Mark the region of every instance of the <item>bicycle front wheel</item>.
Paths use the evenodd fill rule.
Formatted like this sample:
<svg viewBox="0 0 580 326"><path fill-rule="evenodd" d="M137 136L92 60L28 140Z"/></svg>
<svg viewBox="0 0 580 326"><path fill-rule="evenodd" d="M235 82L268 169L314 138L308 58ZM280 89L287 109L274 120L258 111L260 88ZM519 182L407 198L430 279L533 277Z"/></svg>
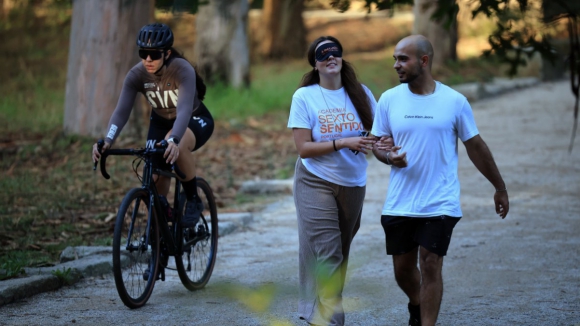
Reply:
<svg viewBox="0 0 580 326"><path fill-rule="evenodd" d="M181 228L178 232L182 246L181 257L176 256L176 265L180 279L184 286L190 291L201 289L206 285L210 278L216 261L218 240L218 224L217 207L213 193L208 183L204 179L197 177L197 193L203 205L203 210L199 222L192 228ZM182 192L181 197L180 213L184 213L186 198Z"/></svg>
<svg viewBox="0 0 580 326"><path fill-rule="evenodd" d="M149 217L149 194L146 190L139 188L134 188L127 193L122 202L118 212L115 226L113 242L113 273L118 294L125 305L132 309L141 307L146 303L152 293L158 272L159 250L159 230L156 215L152 211L148 233L147 228Z"/></svg>

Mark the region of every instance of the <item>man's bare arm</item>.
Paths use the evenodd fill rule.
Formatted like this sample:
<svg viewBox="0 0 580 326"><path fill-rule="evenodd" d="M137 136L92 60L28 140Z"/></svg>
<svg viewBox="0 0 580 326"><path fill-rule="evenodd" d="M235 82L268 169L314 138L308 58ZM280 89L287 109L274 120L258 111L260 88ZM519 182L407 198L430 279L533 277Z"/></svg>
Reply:
<svg viewBox="0 0 580 326"><path fill-rule="evenodd" d="M509 201L506 187L502 177L498 169L491 152L486 144L479 134L464 142L468 156L470 159L483 176L486 177L495 188L494 200L496 208L496 212L500 217L505 218L509 210Z"/></svg>

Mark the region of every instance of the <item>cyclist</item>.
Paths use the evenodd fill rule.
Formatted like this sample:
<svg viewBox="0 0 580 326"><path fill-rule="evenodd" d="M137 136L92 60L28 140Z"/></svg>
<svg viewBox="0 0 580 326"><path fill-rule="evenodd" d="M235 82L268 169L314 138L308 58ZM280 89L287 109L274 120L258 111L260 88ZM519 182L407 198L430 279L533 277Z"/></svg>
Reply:
<svg viewBox="0 0 580 326"><path fill-rule="evenodd" d="M102 151L109 149L128 120L134 104L137 93L143 93L152 108L146 146L150 149L164 139L169 143L163 157L154 163L162 169L170 169L171 164L176 164L185 175L182 185L187 198L185 211L182 221L184 227L192 227L198 222L202 207L196 194L197 188L196 181L194 152L206 143L213 133L214 123L212 116L202 101L206 92L206 86L191 64L173 48L174 35L166 24L155 23L142 26L136 41L141 59L126 75L120 97L108 124L107 133ZM170 178L155 175L156 186L161 195L167 196L170 186ZM99 160L100 154L95 143L92 155L94 163Z"/></svg>

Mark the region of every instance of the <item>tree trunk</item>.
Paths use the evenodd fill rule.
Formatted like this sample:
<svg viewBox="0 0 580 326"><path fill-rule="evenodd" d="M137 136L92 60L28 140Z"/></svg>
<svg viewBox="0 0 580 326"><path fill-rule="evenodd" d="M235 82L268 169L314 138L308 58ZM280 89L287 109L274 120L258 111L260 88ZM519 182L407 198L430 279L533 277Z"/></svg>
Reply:
<svg viewBox="0 0 580 326"><path fill-rule="evenodd" d="M307 46L306 41L306 30L302 14L304 7L304 0L265 0L262 12L263 30L263 34L261 48L260 52L262 57L270 59L297 58L302 58L305 54Z"/></svg>
<svg viewBox="0 0 580 326"><path fill-rule="evenodd" d="M154 0L102 0L96 1L74 0L73 7L65 100L64 132L99 137L104 137L109 120L117 103L126 73L138 62L135 40L140 28L150 22ZM136 127L133 116L141 116L139 108L143 102L137 100L130 121L124 130L124 134L130 133Z"/></svg>
<svg viewBox="0 0 580 326"><path fill-rule="evenodd" d="M5 20L7 20L11 9L14 7L14 0L0 0L0 17ZM25 5L23 4L21 3L21 5Z"/></svg>
<svg viewBox="0 0 580 326"><path fill-rule="evenodd" d="M433 65L433 69L440 67L450 60L455 61L457 57L456 47L458 39L457 26L456 19L453 23L450 29L446 29L442 23L430 20L432 15L436 9L438 0L414 0L414 19L413 34L420 34L428 38L432 44L434 49Z"/></svg>
<svg viewBox="0 0 580 326"><path fill-rule="evenodd" d="M211 0L208 4L200 6L196 18L196 40L194 52L197 69L208 84L222 83L236 87L249 86L250 81L249 76L249 50L247 34L247 25L249 5L248 0Z"/></svg>

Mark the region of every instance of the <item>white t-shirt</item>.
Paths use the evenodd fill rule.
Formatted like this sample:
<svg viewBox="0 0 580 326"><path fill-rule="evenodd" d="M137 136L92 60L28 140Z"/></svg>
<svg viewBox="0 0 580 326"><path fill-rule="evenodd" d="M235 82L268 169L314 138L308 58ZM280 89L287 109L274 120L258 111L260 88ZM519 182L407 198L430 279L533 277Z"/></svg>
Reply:
<svg viewBox="0 0 580 326"><path fill-rule="evenodd" d="M365 130L358 114L346 92L344 87L337 90L329 90L315 84L299 88L293 95L287 128L296 128L311 129L313 142L331 142L335 139L360 136L360 132ZM325 180L343 186L364 186L366 182L366 170L368 163L365 155L361 153L356 154L347 148L332 153L310 158L301 158L302 162L308 171ZM362 85L367 94L373 115L376 107L376 101L373 95L367 87Z"/></svg>
<svg viewBox="0 0 580 326"><path fill-rule="evenodd" d="M371 134L378 136L393 135L395 145L403 147L398 153L407 152L408 166L404 168L392 167L387 197L382 211L383 215L418 217L429 217L443 215L462 217L460 202L460 187L457 170L458 166L458 138L464 142L479 134L473 116L472 108L464 96L440 82L436 82L436 91L430 95L416 95L410 91L407 84L402 84L383 93L379 100Z"/></svg>

